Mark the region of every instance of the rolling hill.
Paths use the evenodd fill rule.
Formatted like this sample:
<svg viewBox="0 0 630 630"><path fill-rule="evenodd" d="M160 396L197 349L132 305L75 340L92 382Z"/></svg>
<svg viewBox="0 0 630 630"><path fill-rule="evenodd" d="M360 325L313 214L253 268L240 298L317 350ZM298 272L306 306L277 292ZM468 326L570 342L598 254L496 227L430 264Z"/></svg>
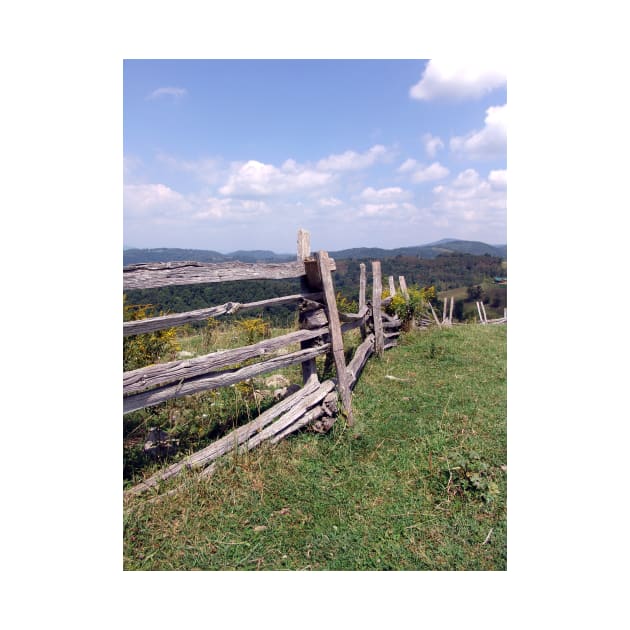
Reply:
<svg viewBox="0 0 630 630"><path fill-rule="evenodd" d="M489 255L507 259L507 245L490 245L482 242L453 239L443 239L434 243L423 245L390 249L363 247L328 252L332 258L339 260L348 259L372 260L376 259L380 260L402 256L415 256L419 258L431 259L444 254L456 254ZM201 262L225 262L238 260L242 262L282 262L294 260L294 254L279 254L266 250L240 250L226 254L210 250L167 248L143 249L132 248L123 250L123 265L127 265L150 262L160 262L190 260Z"/></svg>

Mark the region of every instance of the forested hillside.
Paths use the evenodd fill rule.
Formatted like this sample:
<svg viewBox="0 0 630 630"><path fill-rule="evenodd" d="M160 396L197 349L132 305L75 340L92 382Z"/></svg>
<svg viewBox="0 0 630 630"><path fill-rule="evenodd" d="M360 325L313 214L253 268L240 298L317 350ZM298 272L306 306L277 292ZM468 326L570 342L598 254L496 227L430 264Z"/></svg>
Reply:
<svg viewBox="0 0 630 630"><path fill-rule="evenodd" d="M505 264L501 258L488 255L447 254L430 259L399 255L392 258L381 258L382 272L384 276L394 275L397 283L399 276L404 275L408 286L416 285L420 287L434 286L438 292L461 287L471 287L472 293L468 298L483 299L483 295L476 288L483 284L491 284L494 277L506 275ZM249 302L296 293L300 290L299 280L283 280L240 281L127 291L127 304L152 304L155 312L171 313L187 311L225 303L230 301ZM336 259L337 270L334 274L335 289L350 301L358 301L360 262L369 263L370 258L354 259ZM295 306L287 305L266 309L265 314L280 325L285 325L293 316ZM497 300L493 295L494 308L502 310L505 305L505 298ZM462 304L456 310L456 315L464 312ZM505 288L501 292L505 297Z"/></svg>

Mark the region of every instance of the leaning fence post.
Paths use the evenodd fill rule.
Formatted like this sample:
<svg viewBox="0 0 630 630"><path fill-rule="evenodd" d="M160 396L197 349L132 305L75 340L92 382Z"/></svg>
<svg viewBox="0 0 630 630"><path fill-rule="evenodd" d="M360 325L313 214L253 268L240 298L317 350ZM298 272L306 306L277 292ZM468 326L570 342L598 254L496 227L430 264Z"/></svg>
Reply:
<svg viewBox="0 0 630 630"><path fill-rule="evenodd" d="M372 300L373 304L373 319L375 338L375 351L378 357L382 357L384 350L384 336L381 309L382 293L381 265L380 261L372 261L373 288Z"/></svg>
<svg viewBox="0 0 630 630"><path fill-rule="evenodd" d="M407 303L408 301L409 303L409 295L406 283L405 277L403 276L399 276L399 283L401 291Z"/></svg>
<svg viewBox="0 0 630 630"><path fill-rule="evenodd" d="M479 318L481 324L484 324L484 320L481 311L480 304L477 300L476 304L478 312Z"/></svg>
<svg viewBox="0 0 630 630"><path fill-rule="evenodd" d="M359 296L359 313L362 309L366 304L366 267L364 263L360 263L360 273ZM366 337L366 328L363 323L360 327L361 337L363 341Z"/></svg>
<svg viewBox="0 0 630 630"><path fill-rule="evenodd" d="M483 301L480 302L480 303L483 314L484 322L484 324L487 324L488 321L487 318L485 307L483 303Z"/></svg>
<svg viewBox="0 0 630 630"><path fill-rule="evenodd" d="M348 425L352 426L354 422L351 404L351 396L345 362L343 339L330 267L329 256L325 251L320 251L316 256L322 283L333 355L337 374L337 382L343 406L346 413Z"/></svg>
<svg viewBox="0 0 630 630"><path fill-rule="evenodd" d="M389 288L389 295L393 297L396 293L395 285L394 281L394 277L390 275L388 278Z"/></svg>

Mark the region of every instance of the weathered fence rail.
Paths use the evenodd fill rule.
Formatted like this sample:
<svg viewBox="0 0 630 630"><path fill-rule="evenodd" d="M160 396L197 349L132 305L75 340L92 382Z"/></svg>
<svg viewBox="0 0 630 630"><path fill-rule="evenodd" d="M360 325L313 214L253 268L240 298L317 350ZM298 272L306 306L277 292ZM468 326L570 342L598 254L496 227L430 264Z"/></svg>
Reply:
<svg viewBox="0 0 630 630"><path fill-rule="evenodd" d="M230 302L209 308L123 323L123 336L141 334L242 311L295 301L299 309L299 330L240 348L218 351L187 360L173 361L126 372L123 376L123 413L127 413L172 399L226 386L295 364L302 364L303 387L278 403L247 424L128 490L126 494L137 494L155 486L185 469L205 467L230 450L247 451L267 439L274 443L307 424L323 432L331 427L339 412L338 397L349 426L353 423L351 392L371 354L382 356L384 350L396 346L402 321L383 312L382 307L390 301L396 289L392 277L389 282L390 297L383 301L380 261L372 262L373 289L371 302L366 299L366 265L360 264L359 308L357 313L342 313L338 311L331 272L335 270L335 263L323 250L311 256L308 232L300 230L298 234L298 260L293 263L266 264L185 262L131 265L123 270L123 290L238 280L301 278L301 293L249 303ZM343 334L360 327L362 341L355 351L351 361L346 366ZM323 353L335 367L336 377L320 384L314 360ZM404 277L399 277L401 292L408 297ZM275 355L279 351L298 344L300 349ZM253 359L262 360L245 366L239 364ZM212 465L204 472L211 475Z"/></svg>

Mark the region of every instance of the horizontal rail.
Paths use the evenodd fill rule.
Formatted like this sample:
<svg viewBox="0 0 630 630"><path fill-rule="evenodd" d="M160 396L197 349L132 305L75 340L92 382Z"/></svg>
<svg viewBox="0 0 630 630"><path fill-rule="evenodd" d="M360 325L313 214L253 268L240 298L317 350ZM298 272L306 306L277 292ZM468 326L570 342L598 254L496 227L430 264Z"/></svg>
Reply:
<svg viewBox="0 0 630 630"><path fill-rule="evenodd" d="M191 378L250 359L259 357L288 345L327 335L329 331L327 327L314 330L301 330L264 340L252 345L226 350L222 350L191 359L175 361L150 366L129 371L123 374L123 395L131 395L147 389L172 382Z"/></svg>
<svg viewBox="0 0 630 630"><path fill-rule="evenodd" d="M264 373L270 372L295 364L304 362L328 351L330 344L323 345L272 358L268 360L233 370L228 370L216 373L210 373L188 379L176 384L163 386L123 398L123 414L158 404L170 399L228 386Z"/></svg>
<svg viewBox="0 0 630 630"><path fill-rule="evenodd" d="M304 388L284 399L247 424L234 430L227 435L195 453L186 457L181 461L173 464L125 492L126 495L138 494L157 485L160 481L164 481L178 474L183 470L196 468L205 466L222 455L232 450L260 431L284 413L290 410L303 399L319 389L320 385L315 376L305 384Z"/></svg>
<svg viewBox="0 0 630 630"><path fill-rule="evenodd" d="M179 261L164 263L145 263L127 266L123 270L123 290L154 288L167 286L212 283L239 280L281 279L295 278L305 275L304 262L276 263L243 263L238 261L226 263L204 263L193 261Z"/></svg>
<svg viewBox="0 0 630 630"><path fill-rule="evenodd" d="M229 302L222 305L180 313L173 314L139 320L123 322L123 337L132 335L148 333L172 327L216 317L226 314L235 314L236 312L261 308L304 300L316 300L322 298L322 293L301 293L288 296L274 298L247 303Z"/></svg>

